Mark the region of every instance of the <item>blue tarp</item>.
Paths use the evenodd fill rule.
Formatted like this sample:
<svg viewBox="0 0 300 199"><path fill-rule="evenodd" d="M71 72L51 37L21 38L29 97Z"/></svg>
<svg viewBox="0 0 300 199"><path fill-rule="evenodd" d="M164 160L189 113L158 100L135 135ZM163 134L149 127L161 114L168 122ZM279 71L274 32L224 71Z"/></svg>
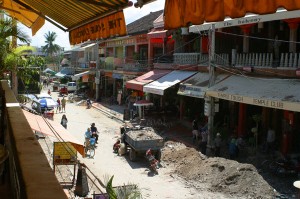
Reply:
<svg viewBox="0 0 300 199"><path fill-rule="evenodd" d="M62 78L66 76L73 76L75 72L75 69L73 68L67 67L63 67L61 71L55 74L55 76Z"/></svg>

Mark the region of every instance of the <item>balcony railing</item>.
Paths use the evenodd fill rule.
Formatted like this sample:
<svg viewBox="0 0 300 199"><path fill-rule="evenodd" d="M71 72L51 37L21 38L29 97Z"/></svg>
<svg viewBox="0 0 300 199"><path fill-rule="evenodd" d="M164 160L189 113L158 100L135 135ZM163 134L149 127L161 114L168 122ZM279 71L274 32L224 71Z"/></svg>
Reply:
<svg viewBox="0 0 300 199"><path fill-rule="evenodd" d="M273 67L296 68L300 67L300 53L282 53L279 60L275 60L272 53L238 53L235 57L230 59L229 54L215 54L215 63L219 65L229 66L230 65L234 65L237 67L251 66L254 67ZM207 66L209 58L208 54L194 53L176 53L172 56L174 56L174 60L173 64L182 65L186 65L190 64L195 65ZM230 62L230 60L235 60L235 63Z"/></svg>
<svg viewBox="0 0 300 199"><path fill-rule="evenodd" d="M237 54L236 59L236 64L235 64L237 67L242 66L240 67L247 66L266 67L272 67L273 65L273 57L272 53L240 53L242 54Z"/></svg>
<svg viewBox="0 0 300 199"><path fill-rule="evenodd" d="M44 153L42 153L43 150L37 141L30 126L29 125L20 106L19 106L15 96L6 81L0 81L0 103L1 107L0 122L0 144L4 145L8 152L8 158L5 162L0 164L0 177L1 181L0 186L1 199L20 199L25 198L29 199L38 198L46 198L67 199L67 197L59 183L53 171L48 163L48 160ZM3 173L1 169L4 163L5 165Z"/></svg>
<svg viewBox="0 0 300 199"><path fill-rule="evenodd" d="M183 65L191 64L193 65L197 65L199 64L203 66L207 66L208 64L209 57L208 54L194 53L174 53L174 64ZM216 54L214 58L215 58L215 63L219 65L229 65L229 55L227 54Z"/></svg>
<svg viewBox="0 0 300 199"><path fill-rule="evenodd" d="M287 67L298 68L300 65L300 53L282 53L281 56L280 63L280 67Z"/></svg>
<svg viewBox="0 0 300 199"><path fill-rule="evenodd" d="M124 71L137 72L144 72L148 70L148 64L138 63L139 62L135 63L127 63L123 65L123 69Z"/></svg>

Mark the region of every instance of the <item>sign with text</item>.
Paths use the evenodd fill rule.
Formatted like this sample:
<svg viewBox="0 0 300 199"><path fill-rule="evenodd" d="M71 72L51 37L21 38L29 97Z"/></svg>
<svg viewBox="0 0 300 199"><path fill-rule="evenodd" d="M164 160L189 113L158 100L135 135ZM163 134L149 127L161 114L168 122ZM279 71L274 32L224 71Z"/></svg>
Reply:
<svg viewBox="0 0 300 199"><path fill-rule="evenodd" d="M77 156L77 152L76 150L70 142L54 142L53 155L53 164L55 165L72 164L76 164Z"/></svg>
<svg viewBox="0 0 300 199"><path fill-rule="evenodd" d="M126 26L123 11L120 11L116 13L99 19L90 23L70 31L69 36L70 40L70 44L72 45L84 42L90 40L103 39L108 38L111 36L122 36L126 35Z"/></svg>
<svg viewBox="0 0 300 199"><path fill-rule="evenodd" d="M300 103L285 101L281 101L280 99L276 100L267 99L263 98L258 98L249 96L237 95L222 92L214 91L207 91L206 94L208 96L231 101L248 104L260 106L272 108L285 110L296 111L300 112Z"/></svg>
<svg viewBox="0 0 300 199"><path fill-rule="evenodd" d="M180 84L179 89L177 93L177 94L182 95L193 97L200 98L204 98L205 92L206 89L207 91L207 87L201 87L190 85Z"/></svg>

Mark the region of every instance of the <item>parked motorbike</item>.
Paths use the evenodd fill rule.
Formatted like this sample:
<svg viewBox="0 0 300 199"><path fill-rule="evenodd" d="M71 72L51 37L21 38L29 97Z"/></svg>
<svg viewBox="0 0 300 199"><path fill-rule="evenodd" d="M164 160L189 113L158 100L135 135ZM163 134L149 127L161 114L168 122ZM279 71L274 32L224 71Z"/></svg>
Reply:
<svg viewBox="0 0 300 199"><path fill-rule="evenodd" d="M155 158L153 154L151 153L151 149L148 149L146 152L146 157L148 161L149 165L149 167L150 171L156 174L158 174L157 168L158 169L159 167L159 161L156 159Z"/></svg>
<svg viewBox="0 0 300 199"><path fill-rule="evenodd" d="M276 162L275 160L275 165L273 165L273 172L275 172L275 174L282 175L297 175L300 171L300 162L299 158L291 159L293 158L286 157L285 158L279 159Z"/></svg>

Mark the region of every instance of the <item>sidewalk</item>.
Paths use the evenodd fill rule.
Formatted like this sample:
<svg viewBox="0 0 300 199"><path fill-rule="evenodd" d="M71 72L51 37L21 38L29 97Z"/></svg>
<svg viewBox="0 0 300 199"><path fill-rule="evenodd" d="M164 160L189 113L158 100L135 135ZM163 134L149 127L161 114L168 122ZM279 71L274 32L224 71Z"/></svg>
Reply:
<svg viewBox="0 0 300 199"><path fill-rule="evenodd" d="M183 143L184 144L189 147L192 147L197 149L197 147L199 147L194 144L193 143L191 129L186 128L186 127L179 123L176 123L174 126L169 129L164 129L162 132L162 136L167 140L171 140ZM124 109L127 107L124 105L110 105L100 102L93 102L92 107L97 109L107 115L107 116L117 120L123 123L123 117Z"/></svg>

